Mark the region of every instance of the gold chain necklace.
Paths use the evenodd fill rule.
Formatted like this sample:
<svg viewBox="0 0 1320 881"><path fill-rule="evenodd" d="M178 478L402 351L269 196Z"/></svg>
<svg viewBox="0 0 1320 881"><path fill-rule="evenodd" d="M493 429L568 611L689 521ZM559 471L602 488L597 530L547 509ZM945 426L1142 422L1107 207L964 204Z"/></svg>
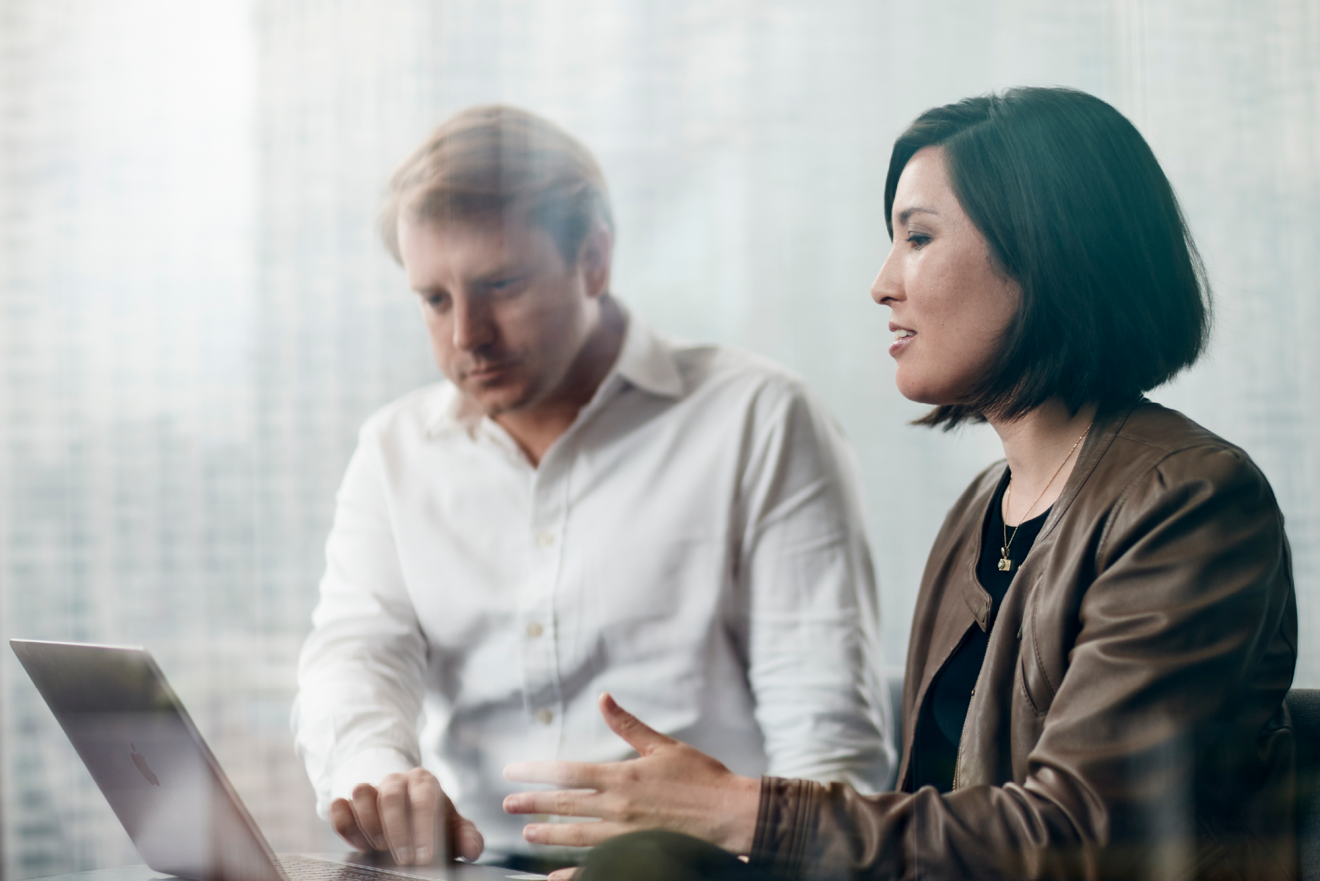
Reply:
<svg viewBox="0 0 1320 881"><path fill-rule="evenodd" d="M998 570L1004 572L1011 572L1013 565L1013 561L1010 556L1011 544L1022 524L1029 520L1031 512L1052 484L1079 445L1089 432L1092 425L1088 425L1087 429L1078 437L1061 463L1045 486L1028 508L1026 514L1013 529L1012 535L1009 534L1005 517L1003 521L1004 542L1001 548L1001 559L998 563ZM1011 497L1012 475L1005 490L1004 503L1004 512L1008 510Z"/></svg>

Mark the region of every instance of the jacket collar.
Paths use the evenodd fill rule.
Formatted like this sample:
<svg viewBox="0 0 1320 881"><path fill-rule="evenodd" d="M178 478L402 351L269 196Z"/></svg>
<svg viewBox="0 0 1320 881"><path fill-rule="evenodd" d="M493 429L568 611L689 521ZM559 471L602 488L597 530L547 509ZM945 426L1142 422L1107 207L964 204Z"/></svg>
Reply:
<svg viewBox="0 0 1320 881"><path fill-rule="evenodd" d="M1065 515L1094 472L1134 410L1147 402L1144 397L1136 402L1123 408L1105 413L1097 413L1087 437L1080 449L1077 462L1058 499L1052 507L1035 544L1039 544L1053 532L1056 525Z"/></svg>
<svg viewBox="0 0 1320 881"><path fill-rule="evenodd" d="M1084 487L1134 409L1146 402L1144 398L1133 405L1105 413L1098 413L1080 449L1077 461L1059 497L1053 505L1030 551L1019 565L1019 573L1026 568L1036 549L1049 545L1054 531ZM961 581L964 602L982 630L990 627L991 597L980 585L976 570L983 549L979 541L966 543L960 567L965 571ZM981 523L1007 464L1001 461L983 474L979 491L968 506L968 514Z"/></svg>
<svg viewBox="0 0 1320 881"><path fill-rule="evenodd" d="M991 596L980 585L976 572L982 549L982 524L1007 464L1002 460L987 468L956 505L944 530L959 540L959 547L951 548L937 544L931 551L931 560L948 557L949 572L954 578L953 593L940 603L929 621L930 637L925 647L922 679L915 684L914 707L921 707L931 683L961 641L973 621L985 631L991 626ZM1018 574L1009 592L1029 590L1035 562L1052 542L1056 528L1085 487L1135 409L1145 403L1144 399L1135 404L1121 409L1098 414L1080 450L1077 462L1031 549L1018 566ZM903 750L899 773L900 787L906 783L916 723L915 719L903 723ZM919 601L916 616L921 617L922 607ZM923 589L929 586L923 576ZM916 657L909 654L909 665ZM966 536L976 536L969 540L960 540Z"/></svg>

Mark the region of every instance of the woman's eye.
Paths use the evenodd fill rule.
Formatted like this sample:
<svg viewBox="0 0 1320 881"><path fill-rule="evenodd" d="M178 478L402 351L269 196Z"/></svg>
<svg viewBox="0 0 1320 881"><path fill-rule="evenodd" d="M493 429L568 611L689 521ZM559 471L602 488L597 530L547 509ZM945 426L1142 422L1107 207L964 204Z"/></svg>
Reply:
<svg viewBox="0 0 1320 881"><path fill-rule="evenodd" d="M919 233L909 232L907 236L906 240L913 245L914 249L920 249L930 242L930 236Z"/></svg>

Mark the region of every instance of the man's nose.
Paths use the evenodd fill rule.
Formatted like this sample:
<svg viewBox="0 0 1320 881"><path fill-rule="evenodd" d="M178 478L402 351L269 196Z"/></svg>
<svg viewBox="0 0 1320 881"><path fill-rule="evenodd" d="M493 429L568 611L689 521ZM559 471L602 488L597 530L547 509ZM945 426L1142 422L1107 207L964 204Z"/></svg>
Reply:
<svg viewBox="0 0 1320 881"><path fill-rule="evenodd" d="M491 342L494 337L494 324L488 308L482 304L461 301L456 303L453 312L453 344L456 349L463 351L471 351Z"/></svg>

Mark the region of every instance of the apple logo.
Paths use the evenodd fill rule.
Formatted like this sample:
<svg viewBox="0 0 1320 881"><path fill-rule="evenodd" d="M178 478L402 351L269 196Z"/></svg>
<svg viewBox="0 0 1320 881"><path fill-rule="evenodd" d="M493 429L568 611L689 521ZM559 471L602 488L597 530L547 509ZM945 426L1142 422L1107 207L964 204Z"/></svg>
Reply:
<svg viewBox="0 0 1320 881"><path fill-rule="evenodd" d="M146 780L153 786L160 787L160 782L149 766L144 756L137 752L134 745L130 744L132 760L139 771Z"/></svg>

